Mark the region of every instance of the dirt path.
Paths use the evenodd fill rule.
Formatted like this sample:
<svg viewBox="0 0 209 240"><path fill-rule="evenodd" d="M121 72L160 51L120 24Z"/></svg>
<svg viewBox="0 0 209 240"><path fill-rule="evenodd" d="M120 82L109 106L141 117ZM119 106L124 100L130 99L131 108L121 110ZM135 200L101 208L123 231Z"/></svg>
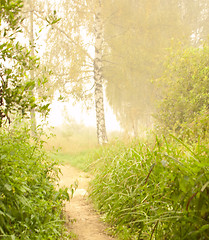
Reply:
<svg viewBox="0 0 209 240"><path fill-rule="evenodd" d="M88 186L90 179L90 175L70 166L71 165L66 165L61 167L62 175L60 179L60 185L63 186L70 187L76 180L78 183L78 187L76 191L72 200L68 203L67 203L65 208L67 215L68 224L72 232L73 232L78 236L77 240L113 240L113 238L107 235L105 231L106 227L102 222L99 217L99 216L93 208L91 203L87 196L87 192Z"/></svg>

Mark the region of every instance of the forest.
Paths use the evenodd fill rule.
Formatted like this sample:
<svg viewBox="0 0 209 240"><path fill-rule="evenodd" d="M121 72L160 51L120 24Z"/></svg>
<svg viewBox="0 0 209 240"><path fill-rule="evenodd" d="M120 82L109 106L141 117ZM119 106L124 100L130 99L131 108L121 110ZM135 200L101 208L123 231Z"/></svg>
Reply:
<svg viewBox="0 0 209 240"><path fill-rule="evenodd" d="M147 240L209 240L209 230L209 0L203 0L73 0L0 0L0 239L23 240L89 239ZM67 106L79 104L86 112L93 111L95 116L94 125L88 126L87 122L77 121L81 113L67 110ZM107 129L108 105L121 129L112 131ZM56 102L64 106L61 115L57 112L50 124L49 117ZM63 118L62 124L55 126L56 118ZM90 217L98 219L97 223ZM96 234L97 228L102 230Z"/></svg>

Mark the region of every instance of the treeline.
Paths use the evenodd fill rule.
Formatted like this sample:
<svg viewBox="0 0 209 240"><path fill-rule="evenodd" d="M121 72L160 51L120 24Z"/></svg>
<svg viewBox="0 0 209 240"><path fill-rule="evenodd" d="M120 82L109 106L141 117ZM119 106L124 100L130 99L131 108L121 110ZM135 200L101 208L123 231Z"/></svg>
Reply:
<svg viewBox="0 0 209 240"><path fill-rule="evenodd" d="M8 78L3 77L1 87L3 92L0 96L2 100L1 115L10 120L9 113L17 111L25 115L28 110L35 123L35 111L47 113L49 104L52 99L66 100L73 96L75 101L82 101L84 105L91 108L95 106L97 121L97 135L100 145L107 141L103 100L104 102L104 86L107 99L124 131L138 137L144 128L153 127L155 120L152 116L159 112L156 103L163 97L167 90L173 92L166 87L171 83L163 80L162 74L170 79L177 76L178 69L169 69L169 63L163 64L172 45L170 61L179 61L176 57L181 50L185 53L182 57L186 60L186 55L193 51L196 59L201 52L201 46L207 46L201 41L207 41L208 17L209 6L208 1L204 0L200 3L194 0L170 1L154 1L118 0L101 2L100 0L76 1L38 1L27 0L18 2L19 6L15 11L14 6L6 8L2 4L2 20L6 23L2 31L2 60L7 59L2 74ZM14 21L9 18L4 19L3 14L14 13ZM184 107L182 102L178 109L180 118ZM13 66L13 69L7 67L8 59ZM171 71L169 78L164 71ZM184 68L183 64L175 67ZM37 60L36 53L41 57ZM190 75L195 79L199 76ZM189 77L189 72L183 73ZM204 68L204 63L199 64ZM195 64L189 61L189 65ZM163 118L163 114L157 118ZM15 69L17 74L13 75Z"/></svg>

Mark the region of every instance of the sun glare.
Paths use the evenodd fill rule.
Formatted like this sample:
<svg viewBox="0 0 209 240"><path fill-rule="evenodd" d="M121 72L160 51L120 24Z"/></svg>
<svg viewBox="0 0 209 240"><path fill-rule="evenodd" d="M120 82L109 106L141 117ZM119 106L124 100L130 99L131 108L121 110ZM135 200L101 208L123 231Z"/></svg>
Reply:
<svg viewBox="0 0 209 240"><path fill-rule="evenodd" d="M82 104L78 104L72 105L69 100L69 102L65 103L56 101L53 101L51 105L51 110L49 116L47 120L48 120L50 126L57 126L61 125L66 121L66 117L70 119L74 120L78 123L83 124L86 126L96 126L96 122L95 109L93 108L89 110L83 109ZM117 120L112 110L108 104L107 101L105 105L106 125L107 131L119 131L121 130L120 125Z"/></svg>

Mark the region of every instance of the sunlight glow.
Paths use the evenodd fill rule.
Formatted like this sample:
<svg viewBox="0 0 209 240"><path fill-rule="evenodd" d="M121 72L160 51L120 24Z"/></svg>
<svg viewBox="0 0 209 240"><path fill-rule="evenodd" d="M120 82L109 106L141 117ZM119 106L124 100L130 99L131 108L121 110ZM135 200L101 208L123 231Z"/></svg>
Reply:
<svg viewBox="0 0 209 240"><path fill-rule="evenodd" d="M47 120L48 120L50 126L57 126L62 125L65 121L65 115L71 119L75 120L78 123L83 124L86 126L91 126L96 127L96 122L95 109L93 108L89 110L84 109L81 104L76 104L74 105L70 103L70 101L66 103L55 101L53 101L51 105L51 110L49 116ZM115 116L111 108L106 101L105 106L106 127L108 132L113 131L119 131L121 130L120 125Z"/></svg>

